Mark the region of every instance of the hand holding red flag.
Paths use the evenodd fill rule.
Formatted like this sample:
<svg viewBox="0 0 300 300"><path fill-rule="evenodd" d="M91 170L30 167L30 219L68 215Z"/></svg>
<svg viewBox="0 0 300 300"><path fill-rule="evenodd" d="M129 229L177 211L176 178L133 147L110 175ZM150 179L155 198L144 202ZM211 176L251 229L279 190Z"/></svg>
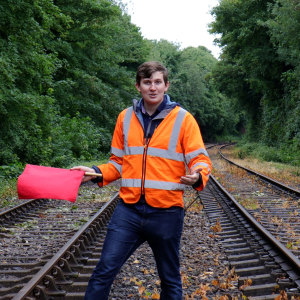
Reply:
<svg viewBox="0 0 300 300"><path fill-rule="evenodd" d="M19 176L17 186L18 193L19 199L36 199L43 198L67 200L75 203L80 184L84 175L89 175L96 176L99 174L93 174L80 170L75 170L55 168L51 167L39 166L27 164L23 173Z"/></svg>

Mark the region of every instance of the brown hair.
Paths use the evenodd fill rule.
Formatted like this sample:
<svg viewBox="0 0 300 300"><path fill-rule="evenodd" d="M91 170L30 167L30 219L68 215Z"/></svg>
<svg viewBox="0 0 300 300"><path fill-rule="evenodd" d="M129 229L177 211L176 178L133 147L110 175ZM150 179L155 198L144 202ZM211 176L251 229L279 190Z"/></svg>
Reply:
<svg viewBox="0 0 300 300"><path fill-rule="evenodd" d="M142 78L150 78L154 72L158 71L163 73L163 78L166 85L168 81L168 71L166 67L162 64L158 62L154 61L148 61L139 66L136 73L136 82L139 86Z"/></svg>

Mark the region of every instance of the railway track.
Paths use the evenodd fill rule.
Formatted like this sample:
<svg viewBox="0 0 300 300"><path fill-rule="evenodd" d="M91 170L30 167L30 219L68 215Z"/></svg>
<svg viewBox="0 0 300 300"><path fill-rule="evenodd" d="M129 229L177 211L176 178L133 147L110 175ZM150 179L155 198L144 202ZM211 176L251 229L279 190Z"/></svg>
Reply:
<svg viewBox="0 0 300 300"><path fill-rule="evenodd" d="M300 191L279 182L271 178L247 168L238 165L224 156L221 152L222 147L218 150L222 158L235 167L243 170L256 182L260 184L260 190L254 192L241 190L237 187L235 191L235 195L244 195L244 198L248 198L248 211L253 216L283 244L293 252L295 256L299 257L300 253L300 226L299 222L300 210ZM246 201L242 201L247 206ZM263 186L263 191L261 186Z"/></svg>
<svg viewBox="0 0 300 300"><path fill-rule="evenodd" d="M109 219L117 202L117 195L104 205L100 202L81 202L75 205L65 201L39 199L29 201L0 213L0 235L1 239L0 256L0 299L22 298L22 294L28 294L30 289L28 285L34 287L30 292L35 299L48 299L47 293L51 290L52 295L62 297L66 292L61 287L67 284L72 284L74 278L78 276L78 271L91 253L87 248L102 231Z"/></svg>
<svg viewBox="0 0 300 300"><path fill-rule="evenodd" d="M245 285L243 291L245 296L254 296L255 292L258 299L274 299L275 295L279 293L279 290L284 291L288 294L289 299L300 299L299 294L300 273L299 260L299 252L298 245L300 240L299 231L299 221L298 214L299 212L300 192L283 184L247 168L243 168L226 158L221 152L221 146L219 152L220 156L228 162L231 166L224 169L222 173L218 173L219 179L233 195L228 194L227 197L238 211L249 218L254 226L255 234L248 235L245 243L257 243L257 239L259 239L258 245L253 247L259 246L266 260L265 264L269 269L272 264L273 266L269 276L274 277L274 270L278 273L282 272L279 278L273 283L272 292L267 295L267 290L264 290L266 286L261 284L264 279L260 276L254 276L250 269L240 274L238 267L235 272L240 275L239 284L241 287L248 277L253 281L250 286ZM242 255L245 249L241 249L238 255ZM261 253L258 258L262 260ZM258 262L254 261L252 267ZM235 262L230 264L235 267ZM220 184L217 180L215 184ZM282 285L283 281L286 286ZM229 260L232 256L228 256Z"/></svg>
<svg viewBox="0 0 300 300"><path fill-rule="evenodd" d="M20 206L1 213L0 218L2 240L7 240L12 236L22 245L21 249L16 248L16 253L3 253L6 245L1 244L0 263L1 272L0 279L0 299L11 300L18 300L22 299L31 300L60 300L64 299L77 300L82 300L90 275L100 256L102 244L105 236L106 225L116 205L118 198L117 193L111 200L101 207L94 207L87 205L84 217L73 207L57 207L57 201L46 200L30 201L26 202L24 207ZM212 175L206 188L198 194L214 231L214 238L219 242L229 261L232 270L225 289L230 289L230 280L234 281L238 277L239 286L244 295L244 299L250 296L252 300L265 299L274 299L285 292L288 298L277 299L300 299L300 262L298 258L298 249L287 249L286 236L291 237L296 235L285 231L284 225L268 225L266 220L271 220L270 212L271 208L266 203L266 198L272 200L273 206L280 201L291 201L290 206L286 209L288 214L288 209L296 209L299 199L294 195L288 194L289 200L284 199L282 189L278 194L270 189L269 184L264 183L264 187L258 186L258 182L253 182L253 178L249 179L251 186L242 181L240 195L252 195L252 201L258 205L246 210L241 204L242 198L237 197L237 189L232 196ZM44 236L44 245L39 240L39 246L34 247L34 231L39 237ZM282 211L274 213L279 218L284 218L282 204L279 204ZM233 299L242 299L241 292L236 291ZM194 293L195 299L201 299L200 293ZM297 224L292 228L297 232ZM38 216L39 222L33 221ZM293 240L295 246L297 238ZM63 222L59 223L63 216Z"/></svg>
<svg viewBox="0 0 300 300"><path fill-rule="evenodd" d="M280 182L274 179L255 171L237 164L233 161L229 159L222 154L221 149L230 145L224 145L220 147L219 148L219 153L221 157L229 163L245 171L250 175L253 175L263 183L269 186L270 187L278 193L286 194L291 197L297 201L299 200L300 196L300 190L298 190L294 188Z"/></svg>

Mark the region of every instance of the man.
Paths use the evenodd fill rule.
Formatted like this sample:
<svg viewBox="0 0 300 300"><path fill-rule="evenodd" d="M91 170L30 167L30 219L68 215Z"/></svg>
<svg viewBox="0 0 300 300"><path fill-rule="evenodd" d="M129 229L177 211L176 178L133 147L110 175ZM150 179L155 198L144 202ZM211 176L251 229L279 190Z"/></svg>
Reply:
<svg viewBox="0 0 300 300"><path fill-rule="evenodd" d="M143 64L138 68L136 76L136 87L143 97L140 101L133 99L133 106L121 112L118 118L113 136L110 161L106 164L91 168L81 166L72 168L90 172L102 173L103 177L99 180L94 176L84 176L83 182L90 180L97 181L100 187L122 177L120 200L110 221L100 260L95 268L88 285L84 300L101 300L108 299L111 284L122 266L135 250L143 243L147 241L154 254L161 283L160 300L182 300L182 288L180 270L179 249L184 217L183 204L184 185L191 185L198 190L203 189L209 177L211 167L211 163L204 146L198 125L192 115L180 107L179 103L171 102L169 97L166 93L169 87L168 72L163 65L157 62L150 61ZM190 175L186 175L186 164L189 169Z"/></svg>

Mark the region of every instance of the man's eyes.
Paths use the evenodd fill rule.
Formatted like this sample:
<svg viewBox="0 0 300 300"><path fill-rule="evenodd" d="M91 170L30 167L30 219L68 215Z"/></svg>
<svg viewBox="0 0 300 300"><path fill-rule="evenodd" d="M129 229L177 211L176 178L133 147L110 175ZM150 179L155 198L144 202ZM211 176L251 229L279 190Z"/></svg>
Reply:
<svg viewBox="0 0 300 300"><path fill-rule="evenodd" d="M151 86L151 82L149 81L144 81L144 84L149 85L150 84ZM155 84L160 84L163 82L159 80L160 81L155 81Z"/></svg>

